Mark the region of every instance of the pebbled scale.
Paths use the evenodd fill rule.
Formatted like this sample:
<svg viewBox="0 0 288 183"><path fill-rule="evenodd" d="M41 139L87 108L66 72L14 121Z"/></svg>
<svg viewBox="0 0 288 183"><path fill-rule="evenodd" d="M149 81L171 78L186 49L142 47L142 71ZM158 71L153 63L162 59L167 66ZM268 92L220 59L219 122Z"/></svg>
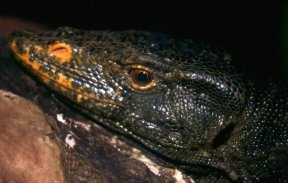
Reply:
<svg viewBox="0 0 288 183"><path fill-rule="evenodd" d="M288 180L288 134L288 109L287 84L263 83L243 79L242 75L237 73L232 63L230 55L220 49L209 44L182 39L174 39L165 34L137 31L124 31L120 32L100 31L84 31L66 27L62 27L54 31L38 34L23 31L12 34L9 43L12 51L17 59L39 80L61 96L77 105L82 112L91 117L99 124L136 141L166 161L172 166L177 167L192 175L199 182L284 182Z"/></svg>

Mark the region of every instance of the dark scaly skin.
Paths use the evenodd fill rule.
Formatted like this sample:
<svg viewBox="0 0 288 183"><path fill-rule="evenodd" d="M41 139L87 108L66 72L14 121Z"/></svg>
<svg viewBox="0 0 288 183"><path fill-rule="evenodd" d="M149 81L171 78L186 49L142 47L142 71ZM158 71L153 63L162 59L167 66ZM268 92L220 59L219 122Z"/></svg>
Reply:
<svg viewBox="0 0 288 183"><path fill-rule="evenodd" d="M287 155L288 140L287 136L288 108L287 85L281 85L282 89L271 82L261 86L250 81L244 81L232 66L230 56L221 50L208 44L194 42L187 40L176 40L163 34L135 31L114 32L98 31L84 31L68 28L61 28L57 30L41 34L25 32L19 32L12 35L10 41L10 48L18 60L41 81L53 90L62 95L75 104L86 114L93 118L98 123L121 134L133 139L168 162L192 175L199 182L286 182L288 166Z"/></svg>

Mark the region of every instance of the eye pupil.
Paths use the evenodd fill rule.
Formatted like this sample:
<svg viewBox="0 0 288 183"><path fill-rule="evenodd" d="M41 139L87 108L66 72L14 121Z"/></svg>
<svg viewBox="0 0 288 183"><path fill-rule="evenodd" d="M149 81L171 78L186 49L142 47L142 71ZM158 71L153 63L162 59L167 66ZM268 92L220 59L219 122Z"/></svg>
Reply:
<svg viewBox="0 0 288 183"><path fill-rule="evenodd" d="M147 72L143 71L141 73L140 71L136 77L136 80L140 82L147 83L145 82L149 81L149 76Z"/></svg>
<svg viewBox="0 0 288 183"><path fill-rule="evenodd" d="M140 86L144 86L148 85L152 82L153 78L153 74L148 71L140 69L133 69L131 73L132 77L132 81L136 84Z"/></svg>

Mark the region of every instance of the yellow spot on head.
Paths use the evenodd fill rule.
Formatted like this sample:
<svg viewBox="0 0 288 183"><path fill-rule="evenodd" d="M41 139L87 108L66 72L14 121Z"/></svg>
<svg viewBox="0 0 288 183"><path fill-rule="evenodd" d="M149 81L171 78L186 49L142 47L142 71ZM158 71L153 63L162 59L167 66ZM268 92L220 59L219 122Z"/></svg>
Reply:
<svg viewBox="0 0 288 183"><path fill-rule="evenodd" d="M56 82L64 87L69 89L73 89L74 87L72 85L72 81L71 79L66 77L65 75L61 74L59 74L57 79L55 79Z"/></svg>
<svg viewBox="0 0 288 183"><path fill-rule="evenodd" d="M25 53L22 54L20 53L15 40L10 43L10 48L13 52L16 58L20 61L26 66L29 66L33 68L33 70L38 71L40 67L40 65L36 62L32 62L30 59L29 53L30 49L29 47L25 47L24 50L25 48ZM43 49L39 46L35 46L35 47L37 51L41 51Z"/></svg>
<svg viewBox="0 0 288 183"><path fill-rule="evenodd" d="M43 49L41 46L37 45L34 46L34 47L36 51L36 53L40 53Z"/></svg>

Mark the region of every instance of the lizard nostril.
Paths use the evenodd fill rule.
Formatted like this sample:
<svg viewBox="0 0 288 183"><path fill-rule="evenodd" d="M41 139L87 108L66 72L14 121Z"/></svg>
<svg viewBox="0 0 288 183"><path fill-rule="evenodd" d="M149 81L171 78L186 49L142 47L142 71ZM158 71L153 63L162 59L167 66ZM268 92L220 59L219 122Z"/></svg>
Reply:
<svg viewBox="0 0 288 183"><path fill-rule="evenodd" d="M64 43L57 43L50 45L48 48L48 53L57 58L61 63L64 62L69 62L71 60L72 56L72 50L70 46L71 45L68 45Z"/></svg>

